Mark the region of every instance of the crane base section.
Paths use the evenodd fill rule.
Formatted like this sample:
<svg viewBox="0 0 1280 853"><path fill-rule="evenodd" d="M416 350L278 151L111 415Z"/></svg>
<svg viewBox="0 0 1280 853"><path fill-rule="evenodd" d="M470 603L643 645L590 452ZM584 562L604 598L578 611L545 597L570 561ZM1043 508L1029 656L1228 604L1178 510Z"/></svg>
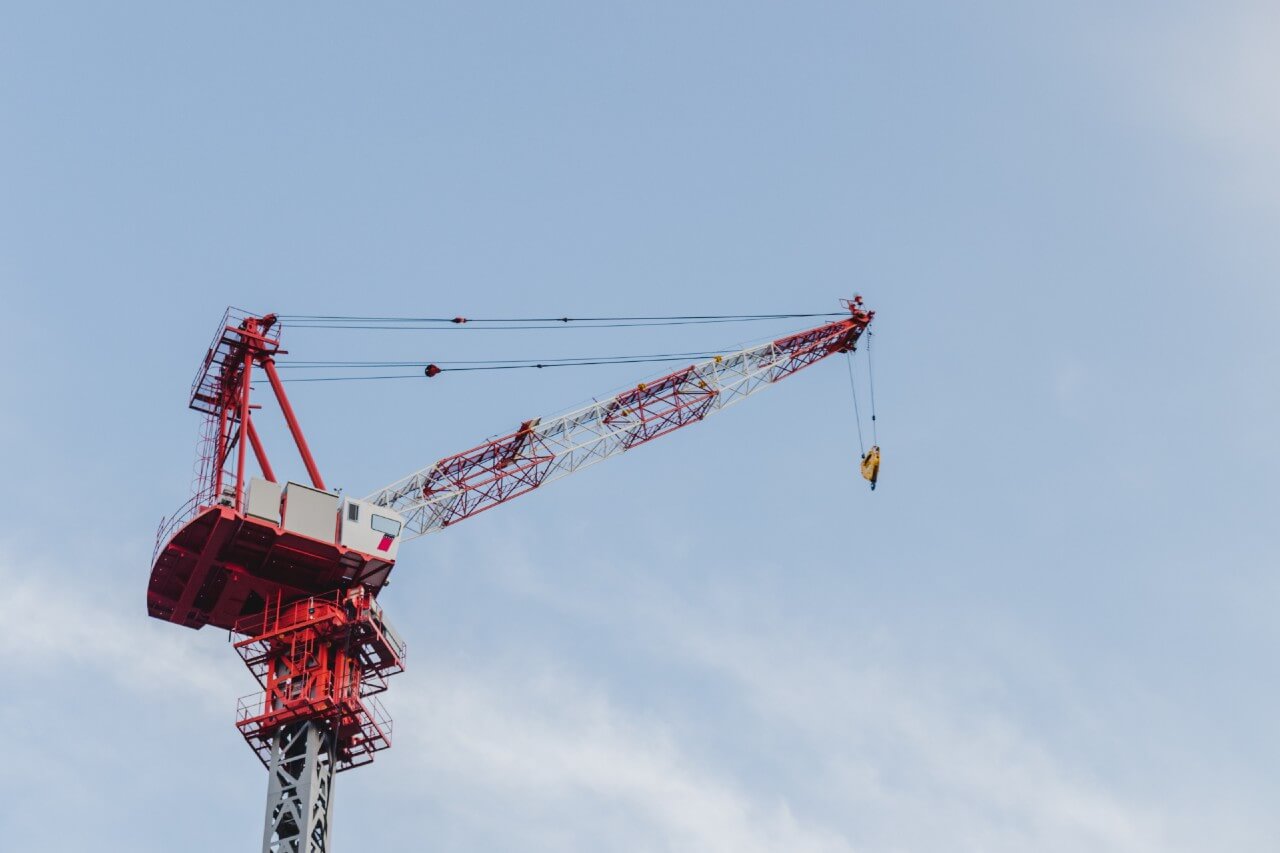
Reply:
<svg viewBox="0 0 1280 853"><path fill-rule="evenodd" d="M387 690L387 679L403 671L406 646L386 619L379 605L362 587L347 593L305 599L286 604L272 602L263 614L246 618L234 631L245 637L234 646L264 691L241 699L237 714L237 727L265 765L270 766L273 746L278 732L302 721L323 722L335 737L334 762L337 772L372 762L375 753L391 746L392 721L375 694Z"/></svg>
<svg viewBox="0 0 1280 853"><path fill-rule="evenodd" d="M334 764L334 735L323 723L302 722L281 730L273 737L270 749L269 781L262 853L326 853L330 848L330 818L332 811Z"/></svg>
<svg viewBox="0 0 1280 853"><path fill-rule="evenodd" d="M363 585L374 595L384 586L395 560L370 555L332 541L322 541L222 505L203 508L157 551L146 598L150 616L197 629L207 625L232 630L242 618L264 611L268 601L290 601Z"/></svg>

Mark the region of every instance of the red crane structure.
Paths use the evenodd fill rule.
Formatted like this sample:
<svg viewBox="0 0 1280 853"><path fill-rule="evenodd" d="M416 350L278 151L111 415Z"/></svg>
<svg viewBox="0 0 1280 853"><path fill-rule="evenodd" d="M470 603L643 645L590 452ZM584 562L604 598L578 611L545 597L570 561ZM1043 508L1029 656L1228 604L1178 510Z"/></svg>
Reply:
<svg viewBox="0 0 1280 853"><path fill-rule="evenodd" d="M159 529L147 596L148 615L196 629L209 625L232 632L236 649L262 690L239 701L236 726L269 772L263 853L328 853L334 774L369 762L391 744L392 722L378 699L390 676L403 672L407 646L388 623L376 598L388 580L402 541L438 531L583 468L701 420L833 354L853 351L874 315L858 297L845 301L846 317L757 346L690 365L565 415L524 421L515 431L439 461L357 500L327 490L278 375L275 360L281 354L278 316L227 311L192 385L190 407L206 416L193 498ZM253 421L252 383L257 370L265 374L311 483L278 482ZM248 450L252 451L262 477L248 475Z"/></svg>

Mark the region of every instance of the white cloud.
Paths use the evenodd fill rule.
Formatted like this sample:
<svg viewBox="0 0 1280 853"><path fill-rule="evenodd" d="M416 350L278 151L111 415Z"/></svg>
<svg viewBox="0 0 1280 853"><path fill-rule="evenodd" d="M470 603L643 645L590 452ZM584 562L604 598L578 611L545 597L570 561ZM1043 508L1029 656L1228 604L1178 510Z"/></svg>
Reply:
<svg viewBox="0 0 1280 853"><path fill-rule="evenodd" d="M413 688L397 697L398 719L410 733L396 747L413 751L421 766L413 771L416 779L426 774L499 804L514 833L526 839L525 849L556 849L556 830L544 828L543 844L537 843L538 825L548 813L560 816L553 826L572 827L573 849L589 849L591 836L611 839L611 850L776 851L846 851L854 849L836 830L799 822L784 800L753 797L726 775L696 761L682 749L674 732L660 721L637 718L611 702L606 694L552 669L524 672L489 669L480 672L436 669L423 675L427 688ZM593 814L611 815L603 825Z"/></svg>
<svg viewBox="0 0 1280 853"><path fill-rule="evenodd" d="M777 638L685 637L685 650L714 677L735 682L741 701L757 710L765 730L789 745L783 761L808 781L790 791L768 779L739 780L689 744L690 733L625 710L600 687L589 686L544 661L515 666L417 671L414 685L393 698L401 738L395 749L412 752L411 778L440 780L431 797L460 797L492 803L529 849L588 849L594 837L612 838L611 849L729 851L975 850L992 851L1164 851L1184 849L1164 835L1160 816L1077 769L1004 715L975 709L941 690L909 685L912 676L826 658L813 648L778 647ZM837 807L818 819L805 799L815 793ZM573 826L574 843L545 833L548 814L551 826ZM593 826L593 814L610 814L607 825Z"/></svg>
<svg viewBox="0 0 1280 853"><path fill-rule="evenodd" d="M990 672L941 674L892 660L875 642L848 643L837 657L802 624L741 630L706 601L694 603L664 596L656 585L636 580L608 597L633 604L621 609L557 582L540 584L535 574L520 570L509 543L494 546L502 558L468 560L468 564L494 566L494 582L570 619L607 613L624 635L654 637L650 648L659 668L695 668L701 681L729 694L749 714L731 740L765 753L752 739L786 744L768 758L783 767L785 780L740 774L730 756L708 753L694 729L635 713L611 697L608 678L577 676L528 648L506 664L461 669L430 661L413 686L393 698L398 723L408 733L395 747L413 752L413 778L450 780L435 796L455 797L458 783L473 797L497 803L521 837L536 838L539 819L550 813L589 837L587 815L602 811L615 817L598 835L615 839L615 849L726 850L842 850L1125 851L1190 850L1166 836L1162 811L1093 776L1083 763L1009 714L985 705L963 682L995 678ZM559 839L528 843L526 849L589 849ZM768 601L752 605L767 614Z"/></svg>
<svg viewBox="0 0 1280 853"><path fill-rule="evenodd" d="M0 587L3 591L5 618L0 628L0 670L58 672L57 668L85 667L133 691L176 694L228 704L238 693L247 693L254 682L242 667L240 673L226 663L236 660L233 652L209 630L195 632L147 618L143 599L145 576L125 591L106 582L120 574L104 576L99 584L81 573L27 558L18 559L14 548L0 546Z"/></svg>
<svg viewBox="0 0 1280 853"><path fill-rule="evenodd" d="M836 637L806 620L779 614L777 603L750 593L751 583L734 583L732 603L613 565L582 565L579 578L525 571L514 536L462 561L487 575L487 582L590 632L631 639L655 671L681 672L718 696L720 705L693 691L678 699L675 714L656 719L617 697L631 692L635 674L594 670L535 641L493 665L452 667L435 657L416 673L417 684L392 699L409 733L395 747L412 753L414 779L449 780L431 795L495 803L528 849L592 849L577 836L537 840L541 820L588 834L594 812L612 816L598 832L614 849L935 851L1192 851L1228 842L1232 849L1257 849L1275 828L1274 820L1229 791L1229 775L1205 789L1197 779L1169 780L1148 763L1170 750L1196 752L1193 733L1178 729L1176 710L1137 686L1126 695L1086 696L1054 662L1028 650L988 666L904 660L877 632L851 628ZM1055 726L1019 698L1019 681L1033 680L1055 707ZM698 739L726 703L736 708L726 739L712 748ZM751 567L736 566L735 578L750 577ZM1116 715L1126 702L1142 713ZM739 761L738 748L762 761ZM1148 729L1131 727L1145 715ZM466 795L450 790L461 779Z"/></svg>
<svg viewBox="0 0 1280 853"><path fill-rule="evenodd" d="M1149 851L1173 849L1153 812L1094 779L1006 713L985 707L937 672L878 663L860 655L840 660L795 636L702 636L691 639L689 652L741 684L745 694L779 725L796 732L825 763L821 771L833 780L853 780L846 790L851 812L877 815L878 833L871 849L936 849L952 840L962 849L1064 851L1088 850Z"/></svg>
<svg viewBox="0 0 1280 853"><path fill-rule="evenodd" d="M625 671L591 672L584 662L530 633L523 648L482 662L418 650L410 673L395 680L389 702L397 720L396 760L365 770L406 797L427 800L456 822L453 837L493 836L495 848L531 850L849 851L1122 852L1201 850L1207 838L1230 838L1241 850L1256 842L1269 823L1208 806L1192 826L1178 808L1120 785L1091 769L1109 756L1081 756L974 685L1000 684L998 671L933 671L895 658L877 640L845 635L836 650L801 621L772 618L769 603L741 591L735 605L763 614L749 631L710 601L664 594L659 584L639 580L596 600L512 567L509 550L502 559L474 559L469 564L495 567L487 582L596 631L603 615L618 636L650 638L638 642L653 668L689 671L737 710L721 744L707 744L699 733L721 725L715 704L695 690L671 697L676 713L658 715L624 701L636 677ZM19 573L11 560L0 560L9 623L0 638L0 659L34 670L88 667L106 674L129 703L144 695L174 692L224 708L248 681L224 643L103 605L92 592L65 594L47 573ZM25 713L21 695L5 710L20 717ZM38 762L40 745L28 745L28 762ZM58 620L45 617L53 600L59 601ZM725 751L740 748L753 763Z"/></svg>
<svg viewBox="0 0 1280 853"><path fill-rule="evenodd" d="M1280 207L1280 163L1274 155L1280 144L1280 98L1276 97L1275 86L1280 77L1280 7L1273 3L1237 2L1196 7L1191 15L1174 11L1136 21L1111 44L1111 53L1124 71L1122 78L1137 84L1129 89L1129 107L1151 111L1200 145L1207 158L1196 171L1214 175L1231 195L1274 209Z"/></svg>

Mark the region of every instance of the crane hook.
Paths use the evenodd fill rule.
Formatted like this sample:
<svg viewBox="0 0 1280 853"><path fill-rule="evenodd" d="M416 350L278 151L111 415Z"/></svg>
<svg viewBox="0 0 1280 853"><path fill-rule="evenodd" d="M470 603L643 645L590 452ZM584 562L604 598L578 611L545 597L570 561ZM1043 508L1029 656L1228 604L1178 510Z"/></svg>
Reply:
<svg viewBox="0 0 1280 853"><path fill-rule="evenodd" d="M880 450L878 446L873 445L871 449L864 454L861 459L861 473L864 478L869 481L871 490L875 490L880 466Z"/></svg>

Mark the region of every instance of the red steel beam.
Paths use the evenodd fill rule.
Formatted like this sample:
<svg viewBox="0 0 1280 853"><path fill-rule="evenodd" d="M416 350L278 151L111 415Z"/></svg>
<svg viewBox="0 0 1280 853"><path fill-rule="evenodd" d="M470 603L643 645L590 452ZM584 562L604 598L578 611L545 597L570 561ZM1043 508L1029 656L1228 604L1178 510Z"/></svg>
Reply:
<svg viewBox="0 0 1280 853"><path fill-rule="evenodd" d="M246 423L246 429L253 451L265 478L269 481L276 482L276 478L267 457L266 453L256 429L251 418Z"/></svg>
<svg viewBox="0 0 1280 853"><path fill-rule="evenodd" d="M262 366L267 375L286 421L314 487L321 490L326 490L325 486L283 387L272 358L268 356L261 359Z"/></svg>
<svg viewBox="0 0 1280 853"><path fill-rule="evenodd" d="M240 378L239 420L242 433L238 440L235 497L235 507L237 511L243 510L243 501L246 457L248 442L244 440L244 432L249 423L250 407L251 375L254 357L253 346L248 346L244 355L244 365ZM251 334L256 333L258 322L254 319L248 319L246 323L246 330Z"/></svg>

